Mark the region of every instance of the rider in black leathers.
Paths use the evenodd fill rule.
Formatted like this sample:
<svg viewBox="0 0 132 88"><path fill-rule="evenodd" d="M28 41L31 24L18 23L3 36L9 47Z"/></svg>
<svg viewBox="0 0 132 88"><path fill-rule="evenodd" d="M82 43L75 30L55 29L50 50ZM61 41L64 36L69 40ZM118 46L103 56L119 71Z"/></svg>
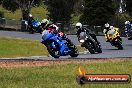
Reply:
<svg viewBox="0 0 132 88"><path fill-rule="evenodd" d="M32 23L34 20L33 16L31 15L33 14L29 14L28 21L28 25L32 27Z"/></svg>
<svg viewBox="0 0 132 88"><path fill-rule="evenodd" d="M85 26L84 28L83 26L79 21L76 25L77 33L76 33L79 40L80 34L82 32L86 32L88 36L89 35L98 43L96 44L100 44L98 40L97 39L95 34L90 32L89 29L88 30Z"/></svg>

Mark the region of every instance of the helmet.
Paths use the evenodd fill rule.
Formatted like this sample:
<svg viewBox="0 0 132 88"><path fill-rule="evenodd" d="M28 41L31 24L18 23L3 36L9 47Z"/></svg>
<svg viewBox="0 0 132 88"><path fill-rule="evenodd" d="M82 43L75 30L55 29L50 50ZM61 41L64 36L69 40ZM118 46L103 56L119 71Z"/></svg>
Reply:
<svg viewBox="0 0 132 88"><path fill-rule="evenodd" d="M32 17L32 14L29 14L29 17Z"/></svg>
<svg viewBox="0 0 132 88"><path fill-rule="evenodd" d="M127 20L125 23L126 26L126 24L130 24L129 20L128 22Z"/></svg>
<svg viewBox="0 0 132 88"><path fill-rule="evenodd" d="M76 28L79 29L77 28L82 28L82 24L79 22L77 23L76 24Z"/></svg>
<svg viewBox="0 0 132 88"><path fill-rule="evenodd" d="M58 32L59 28L57 25L53 24L53 28L54 26Z"/></svg>
<svg viewBox="0 0 132 88"><path fill-rule="evenodd" d="M129 24L130 24L129 20L128 23Z"/></svg>
<svg viewBox="0 0 132 88"><path fill-rule="evenodd" d="M58 32L59 28L57 25L53 24L52 23L49 27L55 28L56 32L57 30Z"/></svg>
<svg viewBox="0 0 132 88"><path fill-rule="evenodd" d="M110 26L111 31L113 29L115 28L112 26Z"/></svg>
<svg viewBox="0 0 132 88"><path fill-rule="evenodd" d="M110 26L109 23L106 23L105 26L107 28L111 27Z"/></svg>
<svg viewBox="0 0 132 88"><path fill-rule="evenodd" d="M44 19L41 21L41 25L43 28L47 28L46 27L49 23L50 22L46 19Z"/></svg>
<svg viewBox="0 0 132 88"><path fill-rule="evenodd" d="M41 22L41 23L48 24L49 22L47 19L43 19Z"/></svg>

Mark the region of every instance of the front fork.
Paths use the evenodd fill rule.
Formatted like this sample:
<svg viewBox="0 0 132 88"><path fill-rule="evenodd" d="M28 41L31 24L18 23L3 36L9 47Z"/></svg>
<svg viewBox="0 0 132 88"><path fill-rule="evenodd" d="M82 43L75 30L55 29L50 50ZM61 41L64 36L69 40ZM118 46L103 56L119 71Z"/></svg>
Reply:
<svg viewBox="0 0 132 88"><path fill-rule="evenodd" d="M56 49L55 43L53 41L51 44L54 49Z"/></svg>

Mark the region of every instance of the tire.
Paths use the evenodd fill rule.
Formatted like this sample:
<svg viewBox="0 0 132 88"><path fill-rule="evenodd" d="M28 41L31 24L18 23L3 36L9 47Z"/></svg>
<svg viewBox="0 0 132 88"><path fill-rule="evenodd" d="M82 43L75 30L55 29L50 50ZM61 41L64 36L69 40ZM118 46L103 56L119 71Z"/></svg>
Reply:
<svg viewBox="0 0 132 88"><path fill-rule="evenodd" d="M32 32L31 30L30 34L34 34L33 30Z"/></svg>
<svg viewBox="0 0 132 88"><path fill-rule="evenodd" d="M39 26L38 26L35 31L37 33L42 33L42 28Z"/></svg>
<svg viewBox="0 0 132 88"><path fill-rule="evenodd" d="M85 44L85 48L88 49L91 54L95 54L95 50L91 42L89 42Z"/></svg>
<svg viewBox="0 0 132 88"><path fill-rule="evenodd" d="M97 49L96 52L98 53L102 53L102 49L100 43L98 41L97 45Z"/></svg>
<svg viewBox="0 0 132 88"><path fill-rule="evenodd" d="M117 46L118 50L123 50L123 48L122 44L120 40L117 41Z"/></svg>
<svg viewBox="0 0 132 88"><path fill-rule="evenodd" d="M128 40L132 40L132 37L129 37Z"/></svg>
<svg viewBox="0 0 132 88"><path fill-rule="evenodd" d="M29 28L29 32L30 34L34 34L34 30L31 28Z"/></svg>
<svg viewBox="0 0 132 88"><path fill-rule="evenodd" d="M60 56L60 55L59 51L56 51L56 50L52 48L51 44L49 44L48 46L47 44L47 49L50 55L55 58L59 58Z"/></svg>
<svg viewBox="0 0 132 88"><path fill-rule="evenodd" d="M102 53L102 49L99 45L99 48L97 50L98 53Z"/></svg>
<svg viewBox="0 0 132 88"><path fill-rule="evenodd" d="M70 48L72 52L70 54L71 57L77 57L79 54L77 47L74 45L70 47Z"/></svg>

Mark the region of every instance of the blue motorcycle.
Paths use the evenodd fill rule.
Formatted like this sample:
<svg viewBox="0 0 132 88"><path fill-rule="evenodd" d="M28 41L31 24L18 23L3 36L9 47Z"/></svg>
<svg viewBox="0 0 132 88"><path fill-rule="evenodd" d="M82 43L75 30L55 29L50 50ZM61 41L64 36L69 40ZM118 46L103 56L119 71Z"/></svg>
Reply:
<svg viewBox="0 0 132 88"><path fill-rule="evenodd" d="M128 38L128 40L132 40L132 24L127 24L125 27L125 33Z"/></svg>
<svg viewBox="0 0 132 88"><path fill-rule="evenodd" d="M42 37L42 43L46 46L48 51L51 56L55 58L60 58L58 57L63 56L70 55L72 57L77 57L78 55L78 51L77 47L73 44L72 46L69 46L67 41L65 40L60 36L56 33L55 35L55 33L51 33L47 30L45 30L44 32L43 30Z"/></svg>
<svg viewBox="0 0 132 88"><path fill-rule="evenodd" d="M41 23L38 21L33 21L31 24L31 25L26 24L28 25L28 29L31 34L32 34L36 32L37 33L41 33L42 31L41 27Z"/></svg>

